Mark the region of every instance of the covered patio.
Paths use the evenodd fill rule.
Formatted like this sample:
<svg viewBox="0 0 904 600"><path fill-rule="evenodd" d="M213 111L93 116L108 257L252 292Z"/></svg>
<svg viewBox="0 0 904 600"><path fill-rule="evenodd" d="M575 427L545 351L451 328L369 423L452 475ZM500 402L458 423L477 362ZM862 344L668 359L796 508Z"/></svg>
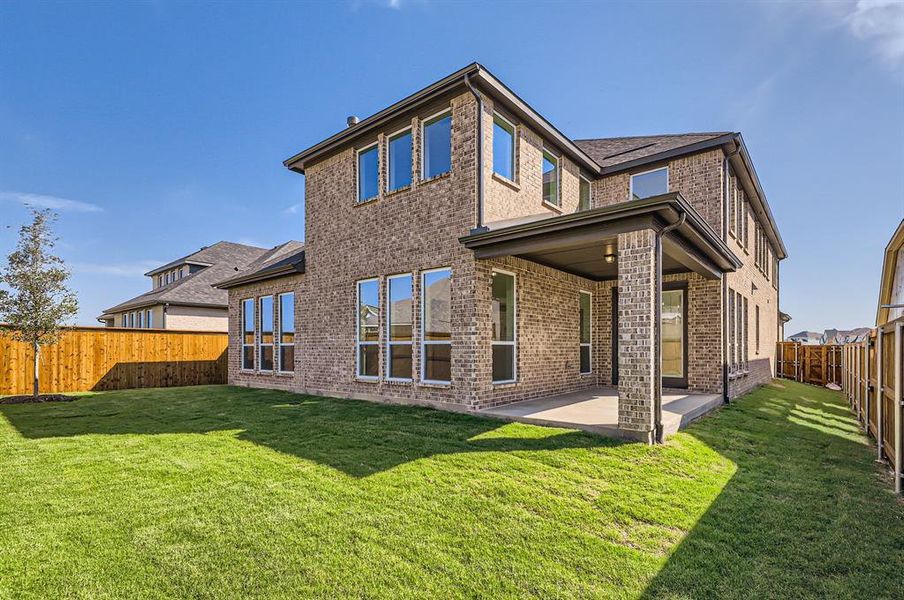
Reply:
<svg viewBox="0 0 904 600"><path fill-rule="evenodd" d="M480 259L515 257L596 282L610 281L617 285L612 322L612 382L618 386L607 389L590 386L585 391L559 394L548 389L538 398L483 410L484 415L573 427L654 443L722 401L724 394L715 394L722 378L719 360L724 361L721 333L722 304L720 288L711 286L697 307L707 315L706 386L694 388L688 373L687 290L683 291L684 318L669 312L670 336L677 331L677 337L663 337L663 275L697 274L700 280L720 281L724 273L736 270L742 264L700 214L678 193L672 193L554 217L527 217L514 221L491 223L460 239ZM663 394L662 385L710 393L706 394ZM669 343L666 370L663 361L664 341Z"/></svg>
<svg viewBox="0 0 904 600"><path fill-rule="evenodd" d="M613 387L597 387L585 390L544 398L529 400L482 410L478 414L510 421L583 430L613 437L622 437L619 429L618 390ZM662 394L662 419L663 437L670 436L724 403L720 394L688 394L673 390Z"/></svg>

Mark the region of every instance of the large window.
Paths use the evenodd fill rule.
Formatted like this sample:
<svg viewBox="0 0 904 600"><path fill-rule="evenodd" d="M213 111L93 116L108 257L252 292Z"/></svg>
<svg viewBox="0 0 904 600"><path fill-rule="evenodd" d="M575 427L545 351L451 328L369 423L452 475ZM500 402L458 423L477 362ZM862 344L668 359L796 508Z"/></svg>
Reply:
<svg viewBox="0 0 904 600"><path fill-rule="evenodd" d="M592 298L591 294L586 292L580 292L579 318L580 334L580 374L586 374L591 373L592 369L591 364L591 350L592 346L591 341Z"/></svg>
<svg viewBox="0 0 904 600"><path fill-rule="evenodd" d="M149 310L146 310L146 327L149 328L153 328L153 312L151 309L147 309Z"/></svg>
<svg viewBox="0 0 904 600"><path fill-rule="evenodd" d="M515 127L501 115L494 115L493 136L493 172L509 180L514 181L515 175Z"/></svg>
<svg viewBox="0 0 904 600"><path fill-rule="evenodd" d="M582 176L579 179L579 196L578 211L589 210L591 206L591 185L589 180L588 180Z"/></svg>
<svg viewBox="0 0 904 600"><path fill-rule="evenodd" d="M421 281L422 315L421 325L422 333L422 375L421 380L428 383L449 383L451 379L451 341L452 337L451 320L451 269L446 268L423 272Z"/></svg>
<svg viewBox="0 0 904 600"><path fill-rule="evenodd" d="M357 360L357 377L376 380L379 376L379 286L377 278L357 282L357 346L356 350Z"/></svg>
<svg viewBox="0 0 904 600"><path fill-rule="evenodd" d="M542 161L542 178L543 182L542 197L543 202L547 203L554 206L559 206L559 179L558 158L544 149Z"/></svg>
<svg viewBox="0 0 904 600"><path fill-rule="evenodd" d="M673 379L686 379L685 366L685 319L686 303L685 290L681 289L673 289L671 290L663 290L661 304L661 343L662 365L662 378ZM672 381L668 383L681 385L681 382Z"/></svg>
<svg viewBox="0 0 904 600"><path fill-rule="evenodd" d="M516 381L516 315L515 278L514 274L498 271L493 271L492 276L492 383L504 383Z"/></svg>
<svg viewBox="0 0 904 600"><path fill-rule="evenodd" d="M255 303L254 299L246 299L242 301L242 369L247 370L253 370L255 365Z"/></svg>
<svg viewBox="0 0 904 600"><path fill-rule="evenodd" d="M264 296L260 298L260 311L259 368L260 371L274 371L274 311L273 296Z"/></svg>
<svg viewBox="0 0 904 600"><path fill-rule="evenodd" d="M412 133L410 128L390 136L388 144L388 191L397 190L411 184L412 178Z"/></svg>
<svg viewBox="0 0 904 600"><path fill-rule="evenodd" d="M388 328L386 366L388 379L410 381L412 376L412 337L413 331L412 308L413 292L411 274L393 276L388 278Z"/></svg>
<svg viewBox="0 0 904 600"><path fill-rule="evenodd" d="M631 199L638 200L668 193L668 167L658 169L634 175L630 177Z"/></svg>
<svg viewBox="0 0 904 600"><path fill-rule="evenodd" d="M358 167L358 193L357 198L360 203L374 198L378 195L378 180L379 158L378 145L375 144L367 148L358 151L357 161Z"/></svg>
<svg viewBox="0 0 904 600"><path fill-rule="evenodd" d="M284 293L279 295L279 333L277 341L279 348L278 354L279 366L279 371L284 372L294 372L294 366L295 343L294 304L294 293Z"/></svg>
<svg viewBox="0 0 904 600"><path fill-rule="evenodd" d="M137 316L137 324L138 328L144 328L144 311L138 311Z"/></svg>
<svg viewBox="0 0 904 600"><path fill-rule="evenodd" d="M451 171L451 126L452 118L450 110L432 117L424 121L422 136L422 152L423 162L422 175L425 180Z"/></svg>

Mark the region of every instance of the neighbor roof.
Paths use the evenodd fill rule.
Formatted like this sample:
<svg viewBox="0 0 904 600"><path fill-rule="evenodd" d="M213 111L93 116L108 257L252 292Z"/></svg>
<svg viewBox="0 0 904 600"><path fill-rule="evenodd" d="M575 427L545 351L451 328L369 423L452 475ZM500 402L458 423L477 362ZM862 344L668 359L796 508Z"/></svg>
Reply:
<svg viewBox="0 0 904 600"><path fill-rule="evenodd" d="M304 243L293 240L273 248L251 263L237 274L216 284L217 287L224 290L246 284L284 276L294 274L304 273L305 267L305 258Z"/></svg>
<svg viewBox="0 0 904 600"><path fill-rule="evenodd" d="M222 241L168 264L174 266L187 263L188 259L209 265L203 269L166 285L155 289L105 310L104 314L115 313L136 308L160 304L218 307L226 308L228 304L228 293L224 290L214 287L214 285L239 269L244 269L252 262L268 252L268 249ZM148 273L152 275L161 269L156 269Z"/></svg>

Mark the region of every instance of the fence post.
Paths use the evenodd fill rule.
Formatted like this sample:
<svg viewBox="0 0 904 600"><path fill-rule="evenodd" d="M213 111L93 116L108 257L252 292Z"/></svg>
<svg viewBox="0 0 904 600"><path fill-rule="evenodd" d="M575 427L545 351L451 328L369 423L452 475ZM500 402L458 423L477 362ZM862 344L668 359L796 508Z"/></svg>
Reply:
<svg viewBox="0 0 904 600"><path fill-rule="evenodd" d="M867 335L863 343L863 403L863 426L866 431L866 435L869 436L869 336Z"/></svg>
<svg viewBox="0 0 904 600"><path fill-rule="evenodd" d="M892 404L894 411L894 425L895 445L894 452L895 456L894 465L895 491L899 495L902 490L902 418L901 409L902 387L902 355L901 345L902 337L902 329L904 326L901 322L896 322L895 327L894 348L895 366L894 375L895 379L894 392L894 401Z"/></svg>
<svg viewBox="0 0 904 600"><path fill-rule="evenodd" d="M883 414L884 392L884 360L888 360L883 355L884 333L880 326L877 333L877 346L876 353L877 375L877 408L876 415L877 425L876 434L878 454L877 459L880 463L883 459Z"/></svg>

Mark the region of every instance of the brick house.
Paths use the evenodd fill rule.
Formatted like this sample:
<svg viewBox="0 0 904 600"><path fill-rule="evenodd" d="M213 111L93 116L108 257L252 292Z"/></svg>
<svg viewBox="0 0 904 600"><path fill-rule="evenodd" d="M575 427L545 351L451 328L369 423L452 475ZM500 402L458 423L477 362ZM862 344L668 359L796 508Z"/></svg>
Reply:
<svg viewBox="0 0 904 600"><path fill-rule="evenodd" d="M660 438L662 387L734 397L771 380L779 325L779 263L787 254L740 133L727 132L583 140L568 139L482 66L474 63L362 121L350 117L348 128L284 161L287 168L305 175L306 239L297 269L224 281L230 297L230 383L291 389L307 393L429 405L446 409L471 411L602 386L617 386L619 434L648 441ZM270 345L281 321L275 296L294 293L292 324L293 361L291 373L275 366Z"/></svg>
<svg viewBox="0 0 904 600"><path fill-rule="evenodd" d="M105 310L97 319L107 327L208 331L227 331L229 314L228 309L228 293L215 285L239 269L244 269L253 261L261 257L267 249L225 241L220 241L153 269L144 274L150 279L150 290Z"/></svg>

